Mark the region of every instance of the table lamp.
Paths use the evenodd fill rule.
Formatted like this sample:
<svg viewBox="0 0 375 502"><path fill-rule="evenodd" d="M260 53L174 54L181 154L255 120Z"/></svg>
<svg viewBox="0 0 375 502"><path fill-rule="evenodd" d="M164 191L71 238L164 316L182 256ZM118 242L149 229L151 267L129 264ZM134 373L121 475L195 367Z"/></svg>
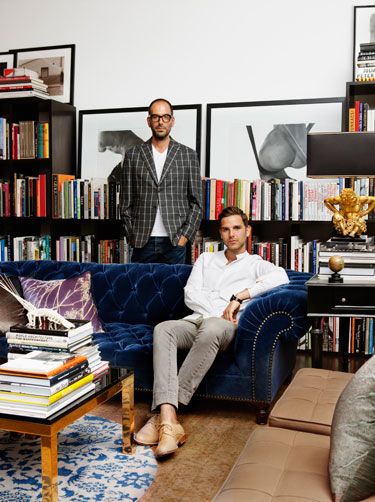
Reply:
<svg viewBox="0 0 375 502"><path fill-rule="evenodd" d="M337 232L347 238L357 238L366 232L367 228L364 216L370 213L375 207L375 196L357 195L354 190L354 183L356 178L364 178L375 177L375 132L338 132L336 133L308 133L307 138L307 176L314 178L329 178L340 177L351 179L351 188L344 188L338 196L324 199L324 203L333 214L332 221Z"/></svg>

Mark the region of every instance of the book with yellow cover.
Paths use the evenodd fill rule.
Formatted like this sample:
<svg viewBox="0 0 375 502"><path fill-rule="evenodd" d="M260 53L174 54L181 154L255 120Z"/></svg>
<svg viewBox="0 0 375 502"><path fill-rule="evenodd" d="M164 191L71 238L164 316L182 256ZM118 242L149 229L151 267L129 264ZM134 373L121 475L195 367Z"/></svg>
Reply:
<svg viewBox="0 0 375 502"><path fill-rule="evenodd" d="M79 388L93 380L93 374L91 373L84 377L74 383L50 396L44 396L33 394L29 394L9 391L7 392L0 391L0 401L9 403L14 402L19 402L23 404L34 404L43 405L47 406L55 402Z"/></svg>

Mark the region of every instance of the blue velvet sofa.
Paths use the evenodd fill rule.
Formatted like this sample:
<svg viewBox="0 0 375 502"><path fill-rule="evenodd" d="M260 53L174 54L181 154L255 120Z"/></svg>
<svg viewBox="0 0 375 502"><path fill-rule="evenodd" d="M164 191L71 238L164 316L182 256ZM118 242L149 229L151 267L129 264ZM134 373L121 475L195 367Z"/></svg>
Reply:
<svg viewBox="0 0 375 502"><path fill-rule="evenodd" d="M183 289L192 267L188 265L139 264L108 264L44 261L0 262L0 272L8 275L29 276L42 280L70 278L87 271L92 273L92 292L105 332L95 334L94 339L100 348L103 358L115 365L134 369L137 389L151 391L153 382L152 361L152 335L154 326L164 320L181 318L190 313L183 301ZM249 402L257 407L260 423L266 418L269 407L281 386L290 375L295 364L297 341L309 329L306 314L307 293L304 284L311 274L288 271L290 283L276 288L256 298L249 303L240 319L236 338L228 351L220 353L195 394L200 396ZM0 357L5 357L7 351L6 340L0 337Z"/></svg>

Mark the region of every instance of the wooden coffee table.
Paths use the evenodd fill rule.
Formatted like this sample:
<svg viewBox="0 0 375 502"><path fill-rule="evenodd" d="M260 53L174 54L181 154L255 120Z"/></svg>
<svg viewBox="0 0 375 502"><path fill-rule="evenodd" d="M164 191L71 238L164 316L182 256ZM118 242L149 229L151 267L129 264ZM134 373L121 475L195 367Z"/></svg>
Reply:
<svg viewBox="0 0 375 502"><path fill-rule="evenodd" d="M42 486L42 502L58 502L58 442L57 433L67 426L83 416L118 393L122 392L122 453L130 454L134 453L135 445L131 442L134 430L134 375L131 371L120 368L110 368L109 372L98 380L95 389L50 417L46 419L31 418L17 415L0 414L0 429L14 432L25 433L40 436L41 440Z"/></svg>

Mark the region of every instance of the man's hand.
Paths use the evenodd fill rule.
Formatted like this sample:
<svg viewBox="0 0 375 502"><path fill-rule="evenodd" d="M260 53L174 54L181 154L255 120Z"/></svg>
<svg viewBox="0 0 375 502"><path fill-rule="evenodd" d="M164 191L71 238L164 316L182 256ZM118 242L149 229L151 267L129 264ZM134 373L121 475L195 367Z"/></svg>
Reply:
<svg viewBox="0 0 375 502"><path fill-rule="evenodd" d="M227 320L235 324L237 323L237 321L236 317L240 307L240 303L238 301L232 300L228 305L224 311L222 317Z"/></svg>
<svg viewBox="0 0 375 502"><path fill-rule="evenodd" d="M185 246L188 241L187 237L183 235L181 235L177 244L180 246Z"/></svg>

